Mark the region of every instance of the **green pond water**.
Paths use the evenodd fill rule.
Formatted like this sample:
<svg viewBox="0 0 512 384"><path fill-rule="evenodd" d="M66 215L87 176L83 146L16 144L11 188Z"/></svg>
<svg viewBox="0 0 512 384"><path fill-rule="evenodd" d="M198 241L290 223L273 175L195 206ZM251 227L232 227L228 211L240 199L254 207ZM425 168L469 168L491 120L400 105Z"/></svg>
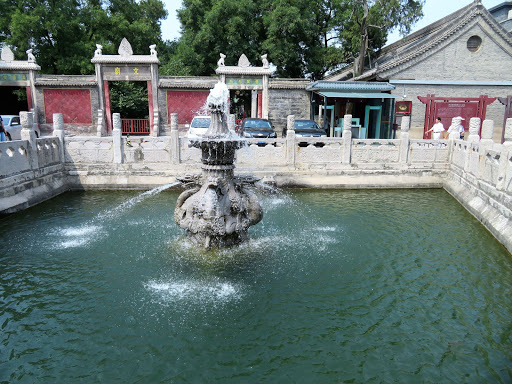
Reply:
<svg viewBox="0 0 512 384"><path fill-rule="evenodd" d="M250 230L252 241L240 247L214 252L195 250L175 223L172 215L179 191L166 190L158 194L134 192L70 192L0 221L0 383L428 383L510 383L512 379L512 256L444 190L393 190L389 191L295 190L273 195L260 195L265 215L262 222Z"/></svg>

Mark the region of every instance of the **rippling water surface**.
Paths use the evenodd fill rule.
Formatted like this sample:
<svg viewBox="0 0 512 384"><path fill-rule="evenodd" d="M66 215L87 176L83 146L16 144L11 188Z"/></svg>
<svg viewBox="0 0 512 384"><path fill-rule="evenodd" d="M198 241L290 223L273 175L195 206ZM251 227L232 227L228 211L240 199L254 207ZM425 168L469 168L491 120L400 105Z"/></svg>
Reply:
<svg viewBox="0 0 512 384"><path fill-rule="evenodd" d="M169 191L141 196L139 192L82 192L68 193L0 221L0 383L256 383L370 383L375 382L510 383L512 379L512 256L471 216L443 190L355 191L288 191L282 194L260 196L265 215L262 222L250 230L252 241L240 247L214 252L199 251L187 242L172 216L178 192Z"/></svg>

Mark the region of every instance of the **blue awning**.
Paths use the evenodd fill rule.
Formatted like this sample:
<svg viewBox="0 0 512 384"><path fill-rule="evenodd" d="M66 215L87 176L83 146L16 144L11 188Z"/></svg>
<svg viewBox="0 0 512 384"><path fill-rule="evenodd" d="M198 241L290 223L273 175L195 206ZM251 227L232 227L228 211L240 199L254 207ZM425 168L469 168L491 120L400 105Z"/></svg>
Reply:
<svg viewBox="0 0 512 384"><path fill-rule="evenodd" d="M396 96L386 93L370 92L346 92L324 91L315 91L320 95L329 98L339 98L362 99L370 99L368 98L377 99L395 99L400 97Z"/></svg>

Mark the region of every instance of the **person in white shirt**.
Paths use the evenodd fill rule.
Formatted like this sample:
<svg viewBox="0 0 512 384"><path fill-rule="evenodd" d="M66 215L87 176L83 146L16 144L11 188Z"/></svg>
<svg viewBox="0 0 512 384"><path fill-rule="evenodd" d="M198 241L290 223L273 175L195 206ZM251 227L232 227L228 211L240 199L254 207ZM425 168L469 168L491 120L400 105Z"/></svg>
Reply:
<svg viewBox="0 0 512 384"><path fill-rule="evenodd" d="M445 129L442 123L441 124L441 119L442 118L438 117L436 118L436 122L431 129L426 132L427 133L433 131L433 139L435 140L439 140L441 137L441 133L445 131Z"/></svg>

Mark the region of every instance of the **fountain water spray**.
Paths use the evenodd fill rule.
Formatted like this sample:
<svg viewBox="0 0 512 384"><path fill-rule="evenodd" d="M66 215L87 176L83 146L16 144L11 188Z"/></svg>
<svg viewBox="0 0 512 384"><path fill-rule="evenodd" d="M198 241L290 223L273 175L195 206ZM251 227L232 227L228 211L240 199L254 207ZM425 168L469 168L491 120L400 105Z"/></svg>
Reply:
<svg viewBox="0 0 512 384"><path fill-rule="evenodd" d="M187 175L177 178L188 188L178 198L174 215L177 224L184 229L195 243L206 248L235 245L248 240L248 228L262 220L263 214L261 207L252 188L257 179L253 177L242 176L234 177L234 159L236 150L245 145L245 141L229 130L227 123L228 101L229 91L224 83L219 82L210 92L207 102L211 115L211 123L205 135L200 139L190 141L189 145L201 149L202 155L202 175Z"/></svg>

